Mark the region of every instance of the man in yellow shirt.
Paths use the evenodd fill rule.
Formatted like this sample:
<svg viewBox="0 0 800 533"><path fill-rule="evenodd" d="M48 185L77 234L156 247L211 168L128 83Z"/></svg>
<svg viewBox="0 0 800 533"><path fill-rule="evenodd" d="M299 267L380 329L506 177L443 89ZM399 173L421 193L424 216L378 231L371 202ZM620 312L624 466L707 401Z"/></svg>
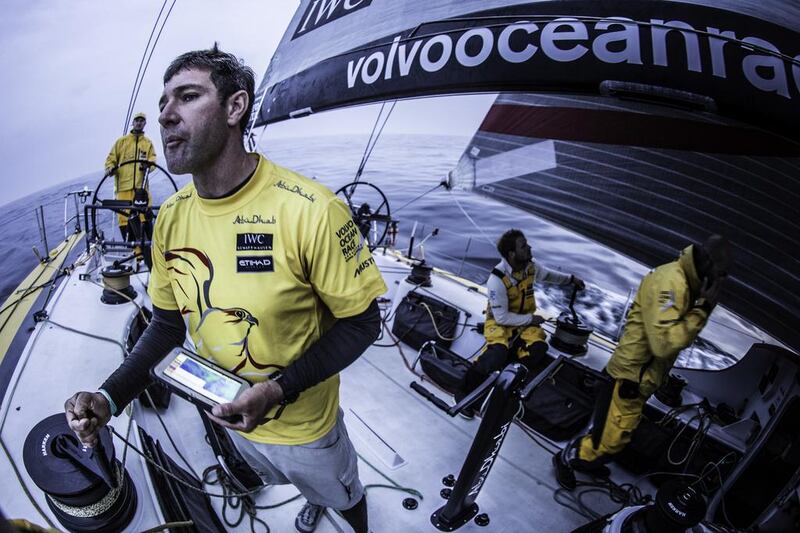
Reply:
<svg viewBox="0 0 800 533"><path fill-rule="evenodd" d="M643 279L628 314L624 332L606 367L606 371L615 381L602 426L595 425L590 434L577 439L553 458L556 477L562 487L572 491L576 486L574 469L605 478L609 471L603 464L627 445L642 416L642 411L649 397L661 386L682 349L690 346L705 325L718 300L719 293L732 261L730 242L718 235L711 235L703 244L687 246L676 260L656 268Z"/></svg>
<svg viewBox="0 0 800 533"><path fill-rule="evenodd" d="M105 161L105 169L107 174L119 166L114 172L115 182L115 197L119 200L133 200L136 190L145 188L145 178L151 166L145 163L132 163L123 165L126 161L145 160L154 163L157 158L151 140L144 135L144 128L146 124L146 114L139 112L134 115L132 128L130 133L119 138L112 147ZM134 237L128 226L128 216L118 213L118 223L124 240L133 241ZM150 228L145 228L149 238ZM144 223L144 216L139 219Z"/></svg>
<svg viewBox="0 0 800 533"><path fill-rule="evenodd" d="M179 174L192 173L192 182L164 202L154 230L153 263L148 291L153 303L153 319L132 352L96 393L80 392L65 402L68 421L82 442L93 444L99 430L149 383L148 369L185 337L184 319L198 353L250 381L254 385L233 402L216 406L210 417L228 429L240 453L269 484L293 483L308 500L294 524L302 532L313 532L326 506L339 510L357 533L368 532L366 497L358 476L356 454L345 427L339 403L339 372L361 355L380 333L380 316L376 298L387 290L379 271L355 227L348 208L325 187L243 148L243 134L253 101L254 82L252 70L216 47L179 56L165 72L159 119L168 169ZM240 416L235 424L221 419Z"/></svg>

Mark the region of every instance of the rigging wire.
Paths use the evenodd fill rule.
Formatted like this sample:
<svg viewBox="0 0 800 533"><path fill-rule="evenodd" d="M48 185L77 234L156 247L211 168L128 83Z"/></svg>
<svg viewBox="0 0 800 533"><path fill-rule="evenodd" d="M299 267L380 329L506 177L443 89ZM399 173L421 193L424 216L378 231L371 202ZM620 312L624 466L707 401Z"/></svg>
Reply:
<svg viewBox="0 0 800 533"><path fill-rule="evenodd" d="M375 131L381 118L386 102L383 102L377 118L369 138L363 155L355 176L354 182L358 182L360 179L366 164L384 128L396 105L397 100L394 100L376 135L375 136Z"/></svg>
<svg viewBox="0 0 800 533"><path fill-rule="evenodd" d="M445 182L442 182L423 193L418 196L407 202L402 206L398 209L395 210L395 214L396 213L403 209L412 203L420 199L428 194L445 185Z"/></svg>
<svg viewBox="0 0 800 533"><path fill-rule="evenodd" d="M130 114L135 106L136 101L147 69L158 42L168 19L177 0L173 0L173 1L166 15L165 16L151 49L140 78L139 77L138 84L134 85L134 91L133 100L130 109L129 114L123 134L127 131L127 128L130 121ZM147 53L147 48L144 52Z"/></svg>
<svg viewBox="0 0 800 533"><path fill-rule="evenodd" d="M455 195L450 191L449 191L452 198L461 212L480 233L486 241L488 243L494 248L495 244L486 234L483 230L469 215L464 209L460 203Z"/></svg>
<svg viewBox="0 0 800 533"><path fill-rule="evenodd" d="M47 286L55 282L57 279L65 274L63 272L56 275L56 277L46 282L23 289L16 290L15 294L22 293L18 298L10 302L0 310L0 316L6 311L34 292ZM6 324L5 321L0 327L0 333Z"/></svg>
<svg viewBox="0 0 800 533"><path fill-rule="evenodd" d="M113 434L115 436L128 445L129 448L139 455L152 466L159 470L163 474L170 478L174 481L196 492L204 494L210 497L221 498L225 498L233 496L237 497L248 496L256 493L264 488L260 487L243 492L232 494L224 494L214 493L198 488L193 485L188 483L160 465L153 460L144 452L140 450L134 445L125 439L114 427L109 425L109 427Z"/></svg>
<svg viewBox="0 0 800 533"><path fill-rule="evenodd" d="M140 76L143 76L142 68L156 28L168 0L164 0L160 10L154 23L139 65L134 83L129 100L129 102L123 127L123 135L127 134L128 123L129 125L134 105L136 89Z"/></svg>
<svg viewBox="0 0 800 533"><path fill-rule="evenodd" d="M354 181L358 181L366 161L370 146L375 132L384 110L386 103L385 101L381 103L381 106L378 116L377 116L369 137L364 149L354 180Z"/></svg>

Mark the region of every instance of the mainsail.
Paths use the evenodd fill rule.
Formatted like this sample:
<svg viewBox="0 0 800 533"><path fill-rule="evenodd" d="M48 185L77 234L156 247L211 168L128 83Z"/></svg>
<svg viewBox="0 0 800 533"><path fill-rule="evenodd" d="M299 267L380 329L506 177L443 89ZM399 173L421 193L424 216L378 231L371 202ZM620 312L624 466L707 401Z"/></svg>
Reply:
<svg viewBox="0 0 800 533"><path fill-rule="evenodd" d="M453 175L458 181L588 235L651 266L667 260L686 243L702 240L711 230L727 234L736 242L740 258L722 303L796 349L800 346L800 298L799 242L800 156L800 3L783 0L742 1L738 0L607 0L516 1L512 0L302 0L258 90L250 125L258 126L339 107L422 95L515 91L498 99Z"/></svg>
<svg viewBox="0 0 800 533"><path fill-rule="evenodd" d="M599 97L582 97L547 94L500 94L449 177L453 185L482 193L593 238L651 267L670 260L687 244L701 241L713 231L729 236L736 248L736 261L721 299L722 304L796 349L800 344L797 321L800 311L800 205L800 144L717 116L650 104Z"/></svg>
<svg viewBox="0 0 800 533"><path fill-rule="evenodd" d="M278 48L258 91L252 122L256 126L337 107L398 98L477 91L550 91L598 94L604 81L630 82L698 95L723 115L737 117L794 135L800 114L800 27L800 6L795 2L768 0L757 2L695 0L690 2L639 0L570 0L550 1L488 0L303 0Z"/></svg>

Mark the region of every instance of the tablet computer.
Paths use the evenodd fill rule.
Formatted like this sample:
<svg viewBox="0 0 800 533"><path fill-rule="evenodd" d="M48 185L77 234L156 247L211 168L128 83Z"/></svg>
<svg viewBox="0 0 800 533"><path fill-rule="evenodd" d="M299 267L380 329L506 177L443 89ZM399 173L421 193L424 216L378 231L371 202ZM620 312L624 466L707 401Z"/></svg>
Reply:
<svg viewBox="0 0 800 533"><path fill-rule="evenodd" d="M176 348L154 366L151 372L156 379L165 384L175 393L189 401L210 410L216 405L232 402L251 386L246 380L216 365L210 361L184 348Z"/></svg>

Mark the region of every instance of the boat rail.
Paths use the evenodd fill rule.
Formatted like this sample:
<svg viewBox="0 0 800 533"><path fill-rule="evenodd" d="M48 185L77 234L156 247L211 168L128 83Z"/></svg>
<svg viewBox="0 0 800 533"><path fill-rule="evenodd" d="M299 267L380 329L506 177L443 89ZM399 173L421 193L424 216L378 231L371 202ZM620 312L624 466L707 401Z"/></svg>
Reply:
<svg viewBox="0 0 800 533"><path fill-rule="evenodd" d="M47 220L45 216L45 208L63 201L63 222L64 240L67 240L71 234L76 234L82 231L81 223L82 219L81 209L80 205L85 203L90 196L94 192L85 185L82 189L69 191L64 194L63 198L54 200L47 203L41 204L34 209L34 216L36 220L39 233L40 242L45 252L44 254L40 253L37 247L34 245L33 250L41 264L51 261L51 256L47 253L50 249L47 237ZM70 215L70 203L74 208L74 214Z"/></svg>

